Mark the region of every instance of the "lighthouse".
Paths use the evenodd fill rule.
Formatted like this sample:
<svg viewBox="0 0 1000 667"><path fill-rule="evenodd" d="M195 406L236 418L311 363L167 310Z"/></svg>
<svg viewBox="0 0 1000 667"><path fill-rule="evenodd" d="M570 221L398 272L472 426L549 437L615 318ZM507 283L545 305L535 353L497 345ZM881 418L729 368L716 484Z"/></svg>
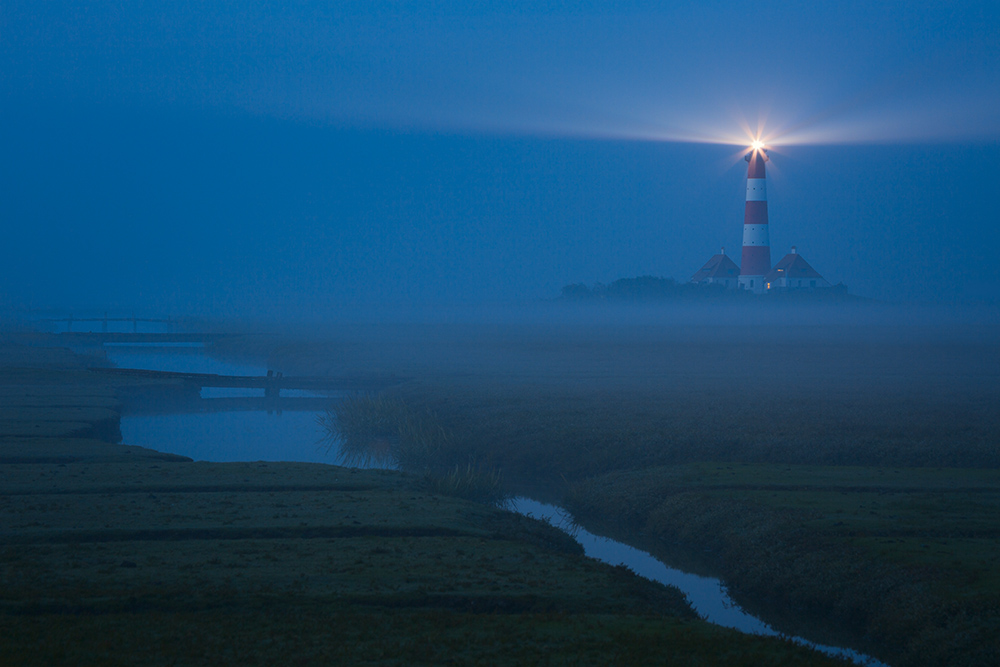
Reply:
<svg viewBox="0 0 1000 667"><path fill-rule="evenodd" d="M766 190L765 163L769 160L761 142L755 142L750 151L745 157L748 164L742 255L739 282L741 288L757 293L765 291L765 276L771 271Z"/></svg>
<svg viewBox="0 0 1000 667"><path fill-rule="evenodd" d="M689 281L695 285L716 286L758 294L812 293L822 298L832 295L847 295L847 288L841 284L833 286L798 254L795 247L775 265L771 265L765 167L770 158L761 141L754 141L745 158L748 164L741 267L737 267L735 263L725 255L724 249L710 259Z"/></svg>

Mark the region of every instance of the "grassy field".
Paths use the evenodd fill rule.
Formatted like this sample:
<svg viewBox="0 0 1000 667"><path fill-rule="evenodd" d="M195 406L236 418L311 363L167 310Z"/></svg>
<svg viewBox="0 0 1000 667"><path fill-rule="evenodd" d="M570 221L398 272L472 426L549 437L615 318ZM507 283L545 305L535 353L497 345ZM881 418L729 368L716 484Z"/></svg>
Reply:
<svg viewBox="0 0 1000 667"><path fill-rule="evenodd" d="M0 617L0 632L18 639L0 647L0 664L205 665L223 664L254 665L296 664L301 665L623 665L787 666L843 664L779 640L745 636L699 623L666 617L597 614L533 613L499 614L465 613L459 611L378 609L344 611L333 604L241 603L232 607L193 612L159 612L19 618Z"/></svg>
<svg viewBox="0 0 1000 667"><path fill-rule="evenodd" d="M65 351L0 344L0 384L8 412L0 431L0 665L107 664L587 664L822 665L843 663L779 639L751 637L714 627L696 618L679 592L582 556L582 548L563 532L547 524L454 496L450 484L420 475L295 463L207 463L96 438L94 425L116 420L120 395L136 388L84 370L92 362Z"/></svg>
<svg viewBox="0 0 1000 667"><path fill-rule="evenodd" d="M601 422L607 409L580 399L570 402L513 399L505 405L497 392L477 406L475 392L455 391L449 404L445 388L428 388L419 399L409 387L400 402L426 421L433 421L448 433L438 447L418 447L435 454L428 466L466 458L490 462L515 483L550 485L584 526L695 567L723 574L738 600L790 631L831 643L848 644L897 664L989 664L998 655L997 631L1000 627L1000 472L995 468L954 468L889 466L803 465L800 453L785 464L780 448L741 448L738 453L652 446L643 441L639 420L616 432L617 417ZM562 416L552 406L573 404ZM910 450L902 458L909 462L916 455Z"/></svg>
<svg viewBox="0 0 1000 667"><path fill-rule="evenodd" d="M993 664L998 654L996 635L1000 623L1000 535L996 521L1000 511L1000 470L882 468L702 463L609 474L574 485L567 505L579 516L592 518L608 531L638 541L656 552L698 551L702 561L726 573L736 598L776 619L779 626L798 631L825 632L826 641L843 641L852 634L869 650L901 664Z"/></svg>
<svg viewBox="0 0 1000 667"><path fill-rule="evenodd" d="M320 373L364 369L414 378L385 395L422 423L424 432L443 432L423 465L486 464L502 471L507 482L560 494L584 525L724 576L740 600L785 627L856 647L900 665L995 664L1000 653L999 533L995 530L1000 484L1000 340L992 329L949 331L933 327L731 327L727 329L654 325L590 326L458 326L348 331L333 341L286 340L268 350L271 364Z"/></svg>

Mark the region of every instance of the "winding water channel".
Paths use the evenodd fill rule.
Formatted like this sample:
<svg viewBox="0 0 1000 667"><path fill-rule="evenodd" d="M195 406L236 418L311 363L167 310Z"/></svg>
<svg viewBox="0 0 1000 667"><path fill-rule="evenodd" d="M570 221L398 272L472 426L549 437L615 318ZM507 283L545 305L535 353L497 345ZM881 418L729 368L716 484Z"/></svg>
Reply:
<svg viewBox="0 0 1000 667"><path fill-rule="evenodd" d="M302 409L267 410L234 408L234 401L218 402L224 409L213 409L212 399L252 398L264 395L262 389L202 389L205 409L193 412L122 414L121 425L123 442L212 462L251 461L282 461L336 463L339 455L327 446L314 404ZM695 611L710 622L744 632L765 635L781 635L764 621L745 612L730 597L720 579L700 576L672 568L647 553L611 539L595 535L573 524L571 515L562 508L523 497L517 497L515 510L523 514L548 521L569 533L581 543L587 555L613 565L624 564L639 575L680 589L687 597ZM204 348L194 345L159 346L105 345L108 359L123 368L255 376L266 375L265 367L220 361L205 354ZM801 637L789 637L795 642L872 667L886 667L880 661L850 649L818 644ZM334 401L338 393L330 392L323 397ZM283 397L296 398L296 393L282 391ZM303 399L316 396L311 394L299 394Z"/></svg>

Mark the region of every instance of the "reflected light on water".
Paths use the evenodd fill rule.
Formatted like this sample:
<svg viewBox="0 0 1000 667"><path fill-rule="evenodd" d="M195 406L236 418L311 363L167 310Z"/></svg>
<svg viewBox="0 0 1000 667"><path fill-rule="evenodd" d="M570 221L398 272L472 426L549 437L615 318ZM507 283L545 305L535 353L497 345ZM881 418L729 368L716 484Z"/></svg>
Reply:
<svg viewBox="0 0 1000 667"><path fill-rule="evenodd" d="M516 511L527 516L548 521L553 525L571 534L583 547L586 555L612 565L624 565L638 575L663 584L674 586L683 592L694 610L707 621L725 627L736 629L744 633L786 637L797 643L816 649L829 655L847 658L858 664L870 667L887 667L884 663L854 650L813 643L799 637L790 637L775 630L760 619L748 614L730 598L722 582L718 579L691 574L669 567L648 553L613 540L595 535L574 524L571 516L561 508L518 496L515 500Z"/></svg>
<svg viewBox="0 0 1000 667"><path fill-rule="evenodd" d="M328 439L324 421L330 415L310 411L274 413L260 411L238 412L221 411L186 414L122 415L121 430L124 442L207 461L286 461L348 464L355 467L393 468L388 442L384 451L368 449L362 452L344 452L342 442ZM583 547L586 555L613 565L623 564L640 576L681 589L698 614L710 622L747 633L776 636L782 635L760 619L747 613L732 600L720 580L688 573L669 567L651 555L620 542L595 535L577 526L564 509L523 497L515 498L516 512L546 521L572 535ZM261 375L266 369L213 359L200 350L195 355L181 349L163 350L131 350L120 348L108 354L111 360L124 367L238 375ZM797 637L790 637L795 642L872 667L884 667L883 663L852 650L816 644Z"/></svg>

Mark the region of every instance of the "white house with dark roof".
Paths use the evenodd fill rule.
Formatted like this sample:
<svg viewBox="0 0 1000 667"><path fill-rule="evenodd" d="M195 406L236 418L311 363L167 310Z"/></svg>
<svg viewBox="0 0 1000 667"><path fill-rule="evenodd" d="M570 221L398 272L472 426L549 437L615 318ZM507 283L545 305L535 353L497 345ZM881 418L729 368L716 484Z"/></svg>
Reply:
<svg viewBox="0 0 1000 667"><path fill-rule="evenodd" d="M692 277L690 282L703 285L710 284L719 284L725 287L734 289L738 287L740 268L725 253L724 246L718 254L711 257L705 265L697 272Z"/></svg>
<svg viewBox="0 0 1000 667"><path fill-rule="evenodd" d="M790 253L781 259L764 278L764 284L767 291L790 291L828 288L832 286L797 252L796 247L792 246Z"/></svg>

